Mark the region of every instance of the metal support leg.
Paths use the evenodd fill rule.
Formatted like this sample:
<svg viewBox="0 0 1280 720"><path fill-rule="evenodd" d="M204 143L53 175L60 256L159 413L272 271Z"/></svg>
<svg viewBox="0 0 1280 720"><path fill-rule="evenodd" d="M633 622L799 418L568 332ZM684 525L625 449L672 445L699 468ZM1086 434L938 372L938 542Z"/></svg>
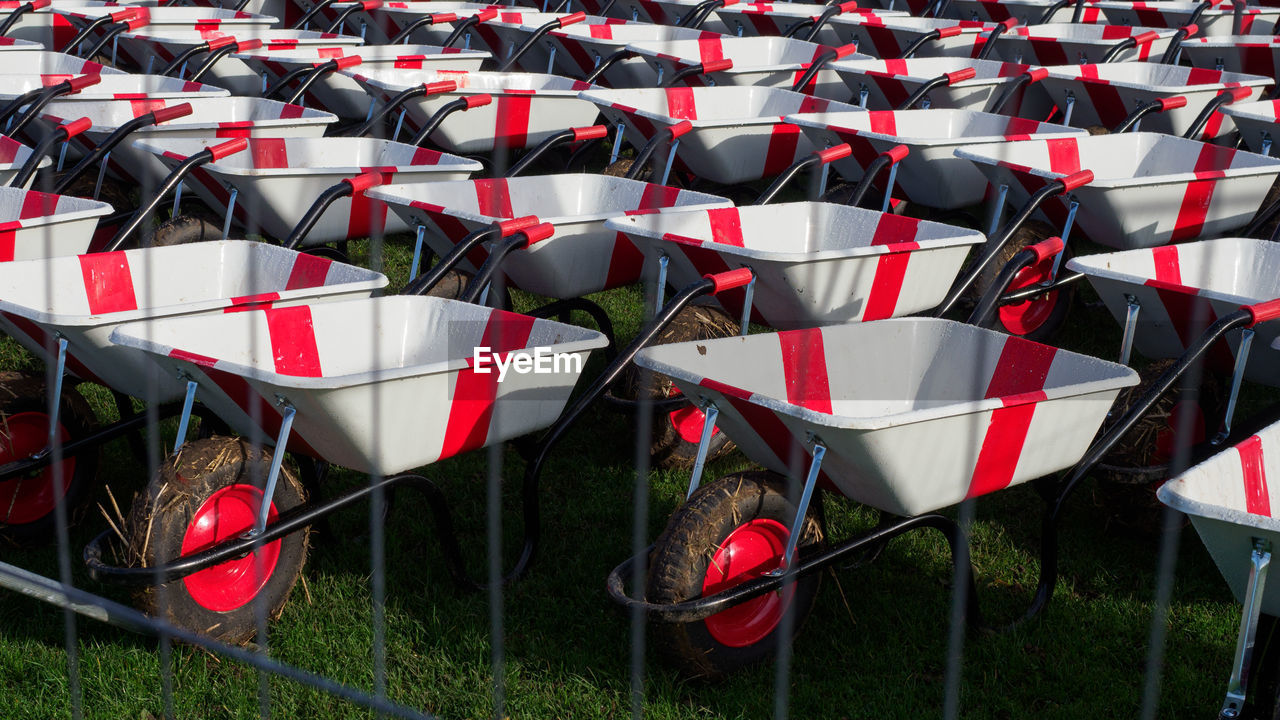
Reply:
<svg viewBox="0 0 1280 720"><path fill-rule="evenodd" d="M236 203L238 196L238 189L233 188L229 197L222 229L222 239L225 240L229 237L229 232Z"/></svg>
<svg viewBox="0 0 1280 720"><path fill-rule="evenodd" d="M407 111L406 109L401 109L397 117L397 121L393 132L392 141L397 141L402 128Z"/></svg>
<svg viewBox="0 0 1280 720"><path fill-rule="evenodd" d="M1264 131L1262 133L1261 150L1261 154L1269 157L1272 145L1272 139L1269 133Z"/></svg>
<svg viewBox="0 0 1280 720"><path fill-rule="evenodd" d="M182 412L179 423L174 449L174 453L178 452L184 443L188 431L189 421L192 411L198 385L195 381L188 379Z"/></svg>
<svg viewBox="0 0 1280 720"><path fill-rule="evenodd" d="M704 420L700 440L691 475L689 487L687 492L686 499L690 498L699 486L709 449L709 445L714 433L716 420L718 416L718 407L712 402L708 402L703 406Z"/></svg>
<svg viewBox="0 0 1280 720"><path fill-rule="evenodd" d="M265 529L272 500L280 472L284 455L296 410L290 403L281 399L282 411L282 419L281 426L273 454L270 469L258 514L257 523L252 531L252 535L261 534Z"/></svg>
<svg viewBox="0 0 1280 720"><path fill-rule="evenodd" d="M999 188L990 210L987 226L987 237L993 236L999 228L1002 214L1007 198L1009 187L1007 184L1001 184Z"/></svg>
<svg viewBox="0 0 1280 720"><path fill-rule="evenodd" d="M1131 295L1126 295L1127 306L1121 347L1118 362L1124 365L1129 365L1132 348L1136 332L1136 326L1141 307L1137 298Z"/></svg>
<svg viewBox="0 0 1280 720"><path fill-rule="evenodd" d="M890 166L886 190L884 196L882 204L881 212L885 213L889 212L892 191L896 180L896 176L899 164L895 163Z"/></svg>
<svg viewBox="0 0 1280 720"><path fill-rule="evenodd" d="M545 69L546 74L553 74L554 62L556 51L556 46L551 44L546 70Z"/></svg>
<svg viewBox="0 0 1280 720"><path fill-rule="evenodd" d="M658 271L657 284L655 290L655 303L653 312L650 317L655 317L661 310L664 304L665 286L669 262L669 257L664 253L658 258Z"/></svg>
<svg viewBox="0 0 1280 720"><path fill-rule="evenodd" d="M869 94L869 90L867 86L863 85L859 89L858 106L866 110Z"/></svg>
<svg viewBox="0 0 1280 720"><path fill-rule="evenodd" d="M749 325L752 309L754 290L757 277L753 272L751 281L746 285L742 313L740 319L740 326L739 335L744 336L748 334Z"/></svg>
<svg viewBox="0 0 1280 720"><path fill-rule="evenodd" d="M1060 236L1065 246L1069 240L1070 233L1073 227L1075 217L1080 203L1072 196L1069 203L1069 211ZM1057 263L1055 262L1053 275L1056 276L1057 268Z"/></svg>
<svg viewBox="0 0 1280 720"><path fill-rule="evenodd" d="M617 161L622 147L622 141L625 129L625 125L619 121L609 161L610 166Z"/></svg>
<svg viewBox="0 0 1280 720"><path fill-rule="evenodd" d="M171 217L177 217L179 213L180 204L182 196L183 186L180 182L174 189L174 198L171 213Z"/></svg>
<svg viewBox="0 0 1280 720"><path fill-rule="evenodd" d="M1226 696L1219 717L1228 720L1238 718L1245 701L1263 592L1271 558L1269 542L1255 539L1255 546L1251 553L1249 577L1244 600L1241 620L1231 675Z"/></svg>
<svg viewBox="0 0 1280 720"><path fill-rule="evenodd" d="M60 172L64 169L67 151L68 152L69 140L65 140L61 143L58 161L55 171Z"/></svg>
<svg viewBox="0 0 1280 720"><path fill-rule="evenodd" d="M790 534L781 565L769 574L780 574L785 572L791 567L803 528L804 522L820 472L822 461L825 455L826 449L822 444L815 439L813 446L813 453L812 460L797 510L796 517L790 529Z"/></svg>
<svg viewBox="0 0 1280 720"><path fill-rule="evenodd" d="M1234 368L1226 413L1223 420L1222 428L1217 436L1213 439L1212 444L1219 445L1228 438L1242 380L1255 332L1251 329L1242 329L1241 338Z"/></svg>
<svg viewBox="0 0 1280 720"><path fill-rule="evenodd" d="M668 149L666 160L662 176L658 184L666 186L669 176L680 140L677 137L671 144Z"/></svg>
<svg viewBox="0 0 1280 720"><path fill-rule="evenodd" d="M425 229L425 225L417 225L416 238L409 279L412 280L419 275L422 256L422 251L424 243Z"/></svg>
<svg viewBox="0 0 1280 720"><path fill-rule="evenodd" d="M1064 111L1064 119L1062 124L1069 126L1073 111L1075 102L1074 94L1068 93L1066 101L1066 107Z"/></svg>
<svg viewBox="0 0 1280 720"><path fill-rule="evenodd" d="M96 200L99 197L101 189L109 163L111 152L107 152L103 157L101 161L92 197Z"/></svg>
<svg viewBox="0 0 1280 720"><path fill-rule="evenodd" d="M46 453L52 451L55 441L60 436L59 429L62 391L65 374L66 361L68 342L64 337L57 337L57 356L54 383L54 392L50 403L49 418L50 422L47 437Z"/></svg>

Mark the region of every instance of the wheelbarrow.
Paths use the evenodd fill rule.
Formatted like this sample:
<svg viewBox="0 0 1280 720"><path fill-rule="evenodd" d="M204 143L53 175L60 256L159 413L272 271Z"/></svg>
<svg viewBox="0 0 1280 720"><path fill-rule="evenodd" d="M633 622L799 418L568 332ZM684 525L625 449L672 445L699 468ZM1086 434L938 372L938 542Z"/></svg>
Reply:
<svg viewBox="0 0 1280 720"><path fill-rule="evenodd" d="M1260 99L1267 88L1275 83L1271 78L1194 68L1137 62L1055 67L1039 85L1064 112L1063 124L1083 127L1097 125L1111 127L1119 123L1136 108L1158 99L1178 96L1186 99L1186 105L1151 118L1145 127L1150 130L1184 136L1198 124L1204 128L1193 135L1197 138L1209 141L1231 133L1235 129L1234 122L1219 109L1221 105Z"/></svg>
<svg viewBox="0 0 1280 720"><path fill-rule="evenodd" d="M1075 3L1064 0L951 0L947 4L947 16L955 19L986 22L1001 22L1014 18L1020 26L1038 25L1054 23L1068 23L1072 21ZM1089 0L1084 10L1086 14L1091 12L1092 16L1085 15L1081 18L1081 22L1092 23L1097 21L1100 15L1099 11L1092 7L1093 0Z"/></svg>
<svg viewBox="0 0 1280 720"><path fill-rule="evenodd" d="M615 18L591 17L582 12L572 13L548 13L536 12L522 14L507 21L496 19L477 25L475 30L485 38L485 45L494 55L499 71L520 71L553 74L555 70L556 45L550 42L548 33L574 26L585 26L589 28L611 28L631 22ZM596 30L602 35L609 32Z"/></svg>
<svg viewBox="0 0 1280 720"><path fill-rule="evenodd" d="M450 46L488 52L489 48L476 27L491 20L517 23L519 14L538 12L536 8L516 5L432 0L431 6L421 2L337 3L328 6L319 14L327 16L321 26L332 27L340 15L347 14L343 21L348 31L362 36L371 45L394 44L409 42L446 47Z"/></svg>
<svg viewBox="0 0 1280 720"><path fill-rule="evenodd" d="M956 149L1034 139L1049 143L1082 136L1085 131L1064 126L967 110L924 110L852 112L818 112L789 115L783 120L798 126L816 147L848 143L854 151L848 158L834 162L831 167L847 181L858 182L875 159L896 146L904 146L910 151L895 165L894 186L907 201L942 210L956 210L980 204L987 194L987 179L971 161L955 156Z"/></svg>
<svg viewBox="0 0 1280 720"><path fill-rule="evenodd" d="M286 87L292 90L308 79L308 74L315 71L317 64L333 59L353 56L359 58L359 68L363 71L393 69L436 72L453 70L478 71L490 54L482 51L468 51L425 45L396 45L255 51L237 56L258 74L265 77L268 87L277 85L285 78L300 73L295 80L287 81ZM350 74L341 72L323 73L308 86L305 97L309 105L320 108L344 118L365 118L370 110L370 96Z"/></svg>
<svg viewBox="0 0 1280 720"><path fill-rule="evenodd" d="M1272 139L1280 122L1280 101L1272 100L1264 100L1256 102L1242 103L1222 108L1222 113L1228 116L1239 131L1244 144L1250 151L1271 156Z"/></svg>
<svg viewBox="0 0 1280 720"><path fill-rule="evenodd" d="M22 74L37 73L71 75L99 74L104 75L126 75L125 71L103 65L99 63L66 54L45 51L37 46L32 50L25 48L9 56L4 53L3 48L8 46L0 45L0 59L12 58L17 66L27 66L26 72L12 72L20 67L11 67L11 71L3 74Z"/></svg>
<svg viewBox="0 0 1280 720"><path fill-rule="evenodd" d="M1236 35L1193 38L1182 41L1182 53L1193 67L1276 78L1280 73L1280 40L1270 35Z"/></svg>
<svg viewBox="0 0 1280 720"><path fill-rule="evenodd" d="M49 48L90 56L110 43L114 47L121 34L146 27L151 34L162 35L171 32L229 32L252 27L265 29L277 22L277 18L233 10L218 8L160 6L130 6L125 9L109 6L84 6L55 7L56 12L70 18L79 28L79 33L66 44ZM87 46L93 50L83 50Z"/></svg>
<svg viewBox="0 0 1280 720"><path fill-rule="evenodd" d="M848 102L849 91L829 65L833 61L845 58L871 59L855 52L852 45L833 48L790 38L772 37L725 37L699 40L678 40L663 42L633 42L626 47L642 57L658 72L660 84L671 84L674 77L691 86L700 86L709 84L769 87L789 89L839 102Z"/></svg>
<svg viewBox="0 0 1280 720"><path fill-rule="evenodd" d="M828 24L832 18L844 13L882 17L907 16L908 12L900 10L895 11L859 8L855 2L827 5L792 2L757 2L728 4L715 8L713 12L728 30L728 34L739 36L786 36L836 47L847 42Z"/></svg>
<svg viewBox="0 0 1280 720"><path fill-rule="evenodd" d="M375 173L378 184L463 180L483 168L478 162L397 142L367 138L263 138L250 139L247 152L236 153L193 169L186 183L206 204L249 231L284 240L293 238L309 211L307 199L319 198L337 185L369 173ZM410 227L382 203L368 198L360 191L352 191L334 201L305 229L307 244L321 244L411 231ZM196 154L222 141L208 137L182 139L160 138L138 141L136 148L154 154L171 171Z"/></svg>
<svg viewBox="0 0 1280 720"><path fill-rule="evenodd" d="M842 60L830 66L853 92L853 103L871 110L905 109L908 102L927 108L971 110L1007 114L1030 118L1048 118L1053 105L1035 85L1047 75L1046 69L1012 63L964 58L911 58L904 60Z"/></svg>
<svg viewBox="0 0 1280 720"><path fill-rule="evenodd" d="M1241 11L1239 23L1235 18L1233 3L1161 2L1099 0L1093 4L1101 13L1106 23L1117 25L1128 25L1158 28L1177 28L1194 23L1201 29L1201 34L1205 36L1218 36L1248 34L1275 34L1280 8L1270 7L1247 7Z"/></svg>
<svg viewBox="0 0 1280 720"><path fill-rule="evenodd" d="M993 45L993 56L1009 62L1048 66L1057 66L1134 61L1160 61L1172 46L1178 42L1178 30L1120 25L1110 25L1055 23L1014 28L1000 37Z"/></svg>
<svg viewBox="0 0 1280 720"><path fill-rule="evenodd" d="M2 491L13 503L3 522L5 535L31 541L51 538L56 503L63 500L71 508L84 499L91 486L97 447L108 441L148 426L148 412L135 413L126 395L147 399L163 418L180 415L186 385L168 376L158 376L154 362L146 355L110 343L109 337L116 326L141 319L226 312L264 305L276 307L348 297L365 297L387 283L382 274L259 243L230 241L12 262L0 266L0 283L6 300L0 302L0 328L52 366L57 383L52 396L63 400L51 406L41 380L16 373L7 375L6 413L14 422L7 431ZM81 380L104 384L115 393L122 420L99 428L71 383ZM47 196L71 208L90 203L105 213L109 206L72 198ZM163 271L165 267L212 269L201 273ZM30 240L39 249L49 234L46 230ZM79 223L92 226L91 217Z"/></svg>
<svg viewBox="0 0 1280 720"><path fill-rule="evenodd" d="M915 57L951 57L976 58L981 56L991 34L999 28L999 34L1008 31L1008 24L962 21L916 17L885 17L852 13L846 13L832 18L828 23L844 43L854 43L861 53L888 60Z"/></svg>
<svg viewBox="0 0 1280 720"><path fill-rule="evenodd" d="M0 135L0 186L9 187L14 178L26 165L32 157L33 149L5 135ZM37 161L37 169L45 168L52 164L49 158L45 157ZM33 173L20 188L28 190L34 177Z"/></svg>
<svg viewBox="0 0 1280 720"><path fill-rule="evenodd" d="M649 42L660 43L677 40L710 41L721 36L708 31L664 25L631 22L623 25L571 25L548 33L547 39L556 49L555 61L561 73L612 88L632 88L655 87L660 84L659 74L643 59L626 48L632 42Z"/></svg>
<svg viewBox="0 0 1280 720"><path fill-rule="evenodd" d="M441 82L455 82L456 88L446 92L416 97L403 102L403 118L410 129L419 133L428 128L428 138L442 149L455 154L491 153L498 149L517 150L530 148L569 128L592 125L599 112L594 105L578 97L578 93L592 87L589 83L551 75L520 73L458 72L428 73L404 70L361 71L352 74L374 99L387 104L403 93ZM450 115L433 124L432 117L447 105L459 102L467 108L465 115Z"/></svg>
<svg viewBox="0 0 1280 720"><path fill-rule="evenodd" d="M623 128L615 146L623 137L639 150L659 133L687 121L688 129L676 139L675 156L685 169L702 179L725 185L744 183L777 176L800 159L823 147L812 143L796 126L783 121L783 116L798 113L854 111L855 107L776 88L718 86L585 91L579 96L596 104L610 125Z"/></svg>

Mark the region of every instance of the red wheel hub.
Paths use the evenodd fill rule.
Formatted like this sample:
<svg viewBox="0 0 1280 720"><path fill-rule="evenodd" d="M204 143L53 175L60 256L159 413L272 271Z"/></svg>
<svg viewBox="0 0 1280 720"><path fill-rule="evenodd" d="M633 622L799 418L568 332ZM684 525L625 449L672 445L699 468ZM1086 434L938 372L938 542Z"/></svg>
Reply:
<svg viewBox="0 0 1280 720"><path fill-rule="evenodd" d="M1012 334L1024 336L1036 331L1048 321L1060 300L1056 290L1031 300L1009 305L1003 305L998 308L998 316L1003 326ZM1024 288L1047 279L1047 268L1042 269L1038 266L1032 266L1024 269L1018 273L1008 289L1013 290Z"/></svg>
<svg viewBox="0 0 1280 720"><path fill-rule="evenodd" d="M270 578L279 557L281 539L261 546L257 553L224 562L184 577L185 588L195 602L212 612L228 612L243 606L252 600ZM235 484L220 489L207 499L196 512L184 535L181 555L186 556L208 548L219 542L239 536L255 525L263 493L258 488L244 484ZM268 511L268 520L275 520L277 513L273 502Z"/></svg>
<svg viewBox="0 0 1280 720"><path fill-rule="evenodd" d="M67 457L56 467L50 466L43 469L37 475L20 477L0 482L0 518L5 524L16 525L32 523L49 515L68 491L73 481L76 461L74 457ZM42 412L22 412L9 416L0 427L0 464L25 459L45 448L48 440L49 416ZM62 442L68 442L71 433L63 426L58 426Z"/></svg>
<svg viewBox="0 0 1280 720"><path fill-rule="evenodd" d="M680 438L686 442L696 445L700 443L705 419L705 413L692 405L686 405L669 413L668 419ZM674 397L682 394L678 388L672 387L667 397ZM714 432L720 432L717 426Z"/></svg>
<svg viewBox="0 0 1280 720"><path fill-rule="evenodd" d="M772 519L755 519L738 527L723 541L710 562L704 578L703 595L707 596L757 578L779 567L783 558L789 532L784 525ZM780 622L792 599L794 584L783 591L765 594L708 617L705 621L708 631L717 642L730 647L748 647L763 640Z"/></svg>

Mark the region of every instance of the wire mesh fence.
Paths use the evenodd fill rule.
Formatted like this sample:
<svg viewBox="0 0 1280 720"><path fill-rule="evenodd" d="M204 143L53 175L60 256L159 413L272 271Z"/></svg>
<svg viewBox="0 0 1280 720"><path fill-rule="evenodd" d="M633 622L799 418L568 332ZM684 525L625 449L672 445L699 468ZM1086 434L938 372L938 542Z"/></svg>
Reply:
<svg viewBox="0 0 1280 720"><path fill-rule="evenodd" d="M381 45L260 25L245 9L66 7L11 8L10 36L44 43L0 50L22 75L0 74L0 114L17 143L0 201L11 262L0 263L0 413L3 417L0 685L9 717L792 717L1045 715L1266 716L1278 707L1273 607L1265 585L1273 527L1266 479L1272 439L1274 254L1263 239L1280 162L1236 148L1216 110L1245 94L1214 94L1192 134L1220 145L1153 133L1104 136L946 105L946 90L983 72L861 94L862 104L931 98L933 109L868 112L784 89L855 83L823 65L867 76L851 49L813 48L776 91L740 93L727 76L784 45L756 46L683 65L666 58L622 72L720 78L717 87L621 91L527 73L515 86L427 74L428 52L381 57ZM584 18L514 17L470 7L375 17L372 4L279 5L277 15L315 28L485 46L492 52ZM1001 105L1048 75L1018 71L986 99ZM918 47L959 35L906 25ZM575 54L549 42L524 70ZM715 112L760 115L760 124L714 125ZM921 141L908 128L943 125L947 140ZM1176 107L1146 103L1126 123ZM714 5L684 4L715 26ZM338 117L356 93L375 102ZM481 66L469 50L438 57ZM623 12L675 12L674 1ZM935 145L967 163L939 165Z"/></svg>

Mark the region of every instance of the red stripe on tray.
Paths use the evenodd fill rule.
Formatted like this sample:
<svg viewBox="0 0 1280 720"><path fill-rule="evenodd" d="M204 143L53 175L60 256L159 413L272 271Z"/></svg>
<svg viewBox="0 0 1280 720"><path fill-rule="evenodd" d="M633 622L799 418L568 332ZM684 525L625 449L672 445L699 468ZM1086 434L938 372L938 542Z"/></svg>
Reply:
<svg viewBox="0 0 1280 720"><path fill-rule="evenodd" d="M507 90L497 98L496 108L495 141L496 146L512 149L522 149L527 145L531 103L533 98L531 90L529 95L512 94L513 90Z"/></svg>
<svg viewBox="0 0 1280 720"><path fill-rule="evenodd" d="M27 191L23 197L18 219L26 219L50 216L55 213L60 196L36 191Z"/></svg>
<svg viewBox="0 0 1280 720"><path fill-rule="evenodd" d="M84 287L90 312L95 315L109 313L136 310L137 305L132 278L127 257L124 251L89 254L79 256Z"/></svg>
<svg viewBox="0 0 1280 720"><path fill-rule="evenodd" d="M458 371L441 451L441 459L483 446L487 439L498 386L498 368L491 366L480 368L469 367ZM496 310L490 314L478 346L489 348L489 353L502 354L527 347L535 318Z"/></svg>
<svg viewBox="0 0 1280 720"><path fill-rule="evenodd" d="M1046 140L1046 148L1049 158L1050 171L1057 173L1068 174L1077 172L1081 169L1077 141L1072 138Z"/></svg>
<svg viewBox="0 0 1280 720"><path fill-rule="evenodd" d="M254 168L265 169L284 168L288 167L288 159L285 141L283 138L253 138L249 144L249 148Z"/></svg>
<svg viewBox="0 0 1280 720"><path fill-rule="evenodd" d="M286 286L286 291L290 290L310 288L324 285L331 265L333 261L331 259L304 253L299 253L295 258Z"/></svg>
<svg viewBox="0 0 1280 720"><path fill-rule="evenodd" d="M699 51L700 62L704 64L710 62L724 59L722 43L720 35L711 37L702 37L697 40Z"/></svg>
<svg viewBox="0 0 1280 720"><path fill-rule="evenodd" d="M8 228L0 229L0 262L8 262L14 260L16 249L16 223L13 229ZM10 225L8 222L3 225Z"/></svg>
<svg viewBox="0 0 1280 720"><path fill-rule="evenodd" d="M1195 238L1201 234L1218 180L1224 176L1224 171L1229 168L1236 152L1232 149L1208 144L1203 144L1194 167L1195 180L1188 182L1177 216L1171 238L1175 242L1181 240Z"/></svg>
<svg viewBox="0 0 1280 720"><path fill-rule="evenodd" d="M674 206L677 202L680 192L678 188L648 183L643 190L638 206L635 210L626 211L626 215L646 214Z"/></svg>
<svg viewBox="0 0 1280 720"><path fill-rule="evenodd" d="M665 90L669 116L678 120L693 120L697 119L696 105L692 87L672 87Z"/></svg>
<svg viewBox="0 0 1280 720"><path fill-rule="evenodd" d="M300 118L304 113L305 109L302 105L286 104L281 109L279 119L293 119Z"/></svg>
<svg viewBox="0 0 1280 720"><path fill-rule="evenodd" d="M871 245L902 244L902 251L887 252L879 257L862 319L868 321L893 317L909 264L910 250L919 247L914 241L919 221L890 214L882 214L877 224Z"/></svg>
<svg viewBox="0 0 1280 720"><path fill-rule="evenodd" d="M134 99L129 101L129 105L132 116L136 118L140 116L166 107L166 103L164 100L152 99Z"/></svg>
<svg viewBox="0 0 1280 720"><path fill-rule="evenodd" d="M248 138L253 127L253 123L249 121L220 122L216 131L215 136L219 138L237 138L241 137Z"/></svg>
<svg viewBox="0 0 1280 720"><path fill-rule="evenodd" d="M630 284L639 280L644 261L643 254L622 232L615 233L615 238L605 282L605 290Z"/></svg>
<svg viewBox="0 0 1280 720"><path fill-rule="evenodd" d="M869 127L872 132L880 133L890 135L897 135L896 124L896 116L895 111L872 111L868 113Z"/></svg>
<svg viewBox="0 0 1280 720"><path fill-rule="evenodd" d="M1013 478L1038 401L1045 399L1043 388L1057 349L1010 335L1006 340L986 392L985 398L1000 398L1005 406L993 411L971 479L967 497L972 498L1007 487Z"/></svg>
<svg viewBox="0 0 1280 720"><path fill-rule="evenodd" d="M1240 443L1235 447L1240 457L1247 513L1271 517L1271 507L1265 471L1262 442L1258 435L1253 435Z"/></svg>
<svg viewBox="0 0 1280 720"><path fill-rule="evenodd" d="M608 25L590 25L587 27L590 37L597 39L613 39L612 26Z"/></svg>
<svg viewBox="0 0 1280 720"><path fill-rule="evenodd" d="M1101 124L1108 127L1115 126L1127 117L1128 111L1116 87L1110 85L1107 81L1097 80L1097 71L1095 65L1085 65L1080 67L1080 78L1092 78L1093 81L1085 82L1084 87Z"/></svg>
<svg viewBox="0 0 1280 720"><path fill-rule="evenodd" d="M743 247L744 243L739 210L735 207L729 208L715 208L707 211L707 216L713 242L739 247Z"/></svg>
<svg viewBox="0 0 1280 720"><path fill-rule="evenodd" d="M1072 64L1067 57L1064 46L1053 39L1031 37L1027 39L1035 56L1033 64L1056 66ZM1032 58L1023 58L1022 62L1030 62Z"/></svg>
<svg viewBox="0 0 1280 720"><path fill-rule="evenodd" d="M0 163L12 163L22 146L22 144L15 140L6 136L0 135Z"/></svg>
<svg viewBox="0 0 1280 720"><path fill-rule="evenodd" d="M350 203L350 211L347 226L347 238L357 238L380 234L384 231L388 208L384 203L368 198L363 190L351 194ZM390 184L394 176L394 167L380 166L376 167L360 167L361 174L376 172L380 174L380 185Z"/></svg>
<svg viewBox="0 0 1280 720"><path fill-rule="evenodd" d="M230 300L232 305L224 309L224 314L229 313L240 312L270 308L275 301L279 299L279 293L273 292L267 292L252 295L232 297Z"/></svg>
<svg viewBox="0 0 1280 720"><path fill-rule="evenodd" d="M800 126L779 122L773 126L769 140L764 161L763 177L771 177L780 174L788 168L795 159L797 149L800 136Z"/></svg>
<svg viewBox="0 0 1280 720"><path fill-rule="evenodd" d="M318 377L322 375L310 306L300 305L291 307L263 309L267 323L275 371L283 375L307 377Z"/></svg>
<svg viewBox="0 0 1280 720"><path fill-rule="evenodd" d="M891 107L897 107L908 98L910 94L904 82L893 78L872 75L871 78L882 94L885 98L887 105Z"/></svg>
<svg viewBox="0 0 1280 720"><path fill-rule="evenodd" d="M1154 266L1155 278L1158 282L1178 285L1182 284L1177 246L1163 246L1152 249L1152 254Z"/></svg>
<svg viewBox="0 0 1280 720"><path fill-rule="evenodd" d="M422 147L415 149L410 165L434 165L439 164L442 155L441 151Z"/></svg>
<svg viewBox="0 0 1280 720"><path fill-rule="evenodd" d="M778 332L781 351L784 379L788 402L813 411L828 414L832 412L831 397L822 331L816 328Z"/></svg>
<svg viewBox="0 0 1280 720"><path fill-rule="evenodd" d="M511 204L507 180L503 178L474 180L478 212L482 215L498 218L510 218L514 217Z"/></svg>

